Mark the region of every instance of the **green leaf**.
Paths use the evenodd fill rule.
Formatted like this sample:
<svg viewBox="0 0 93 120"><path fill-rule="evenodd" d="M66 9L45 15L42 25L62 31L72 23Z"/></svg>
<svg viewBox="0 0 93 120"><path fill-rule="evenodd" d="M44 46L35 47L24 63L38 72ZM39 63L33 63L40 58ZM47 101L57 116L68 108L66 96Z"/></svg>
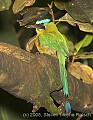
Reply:
<svg viewBox="0 0 93 120"><path fill-rule="evenodd" d="M22 11L25 6L30 6L34 4L36 0L15 0L15 1L13 5L13 10L14 14L15 14L21 11L21 9Z"/></svg>
<svg viewBox="0 0 93 120"><path fill-rule="evenodd" d="M77 59L91 59L92 58L93 60L93 52L83 52L85 53L78 54L73 58Z"/></svg>
<svg viewBox="0 0 93 120"><path fill-rule="evenodd" d="M78 25L79 29L85 32L89 32L93 33L93 25L92 25L89 23L85 23L77 21L71 17L67 12L63 17L62 17L57 21L65 21L69 23L70 25L75 26L76 26L76 23Z"/></svg>
<svg viewBox="0 0 93 120"><path fill-rule="evenodd" d="M74 45L72 41L68 40L67 39L67 43L69 51L69 55L73 55L74 51Z"/></svg>
<svg viewBox="0 0 93 120"><path fill-rule="evenodd" d="M11 4L11 0L0 0L0 11L8 10Z"/></svg>
<svg viewBox="0 0 93 120"><path fill-rule="evenodd" d="M66 2L64 2L65 8L68 13L75 19L80 21L83 22L93 23L93 0L67 0L69 1L66 0Z"/></svg>
<svg viewBox="0 0 93 120"><path fill-rule="evenodd" d="M93 35L91 34L86 34L83 40L80 41L80 42L75 45L76 52L75 50L74 54L76 55L79 51L80 49L87 46L91 43L93 39Z"/></svg>
<svg viewBox="0 0 93 120"><path fill-rule="evenodd" d="M64 8L64 2L61 0L54 0L54 3L57 8L61 10L65 9Z"/></svg>

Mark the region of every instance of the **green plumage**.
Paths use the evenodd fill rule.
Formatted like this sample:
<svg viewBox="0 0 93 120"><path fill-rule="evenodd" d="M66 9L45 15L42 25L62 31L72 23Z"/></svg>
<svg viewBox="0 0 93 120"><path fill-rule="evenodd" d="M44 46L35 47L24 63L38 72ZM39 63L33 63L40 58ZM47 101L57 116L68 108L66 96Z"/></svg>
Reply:
<svg viewBox="0 0 93 120"><path fill-rule="evenodd" d="M68 96L68 89L67 76L67 72L65 66L65 58L68 57L68 52L69 54L68 48L66 42L66 37L63 35L57 30L56 32L54 31L52 31L48 33L44 33L39 36L40 45L41 44L45 46L48 46L52 48L57 51L57 53L59 61L60 72L60 76L63 88L64 94L66 96ZM53 24L55 25L54 22Z"/></svg>
<svg viewBox="0 0 93 120"><path fill-rule="evenodd" d="M67 76L67 72L65 66L65 57L62 53L58 53L59 64L60 68L60 76L63 87L64 95L67 96L68 96L68 89Z"/></svg>

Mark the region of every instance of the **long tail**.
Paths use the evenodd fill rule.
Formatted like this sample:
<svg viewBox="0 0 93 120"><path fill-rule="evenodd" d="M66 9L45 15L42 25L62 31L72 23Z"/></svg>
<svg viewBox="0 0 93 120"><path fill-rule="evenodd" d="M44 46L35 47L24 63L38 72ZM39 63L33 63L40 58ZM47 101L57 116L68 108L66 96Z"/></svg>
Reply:
<svg viewBox="0 0 93 120"><path fill-rule="evenodd" d="M69 93L68 94L68 89L67 76L67 72L65 66L65 57L62 53L58 53L59 64L60 70L60 76L63 88L64 93L64 97L65 95L67 97Z"/></svg>

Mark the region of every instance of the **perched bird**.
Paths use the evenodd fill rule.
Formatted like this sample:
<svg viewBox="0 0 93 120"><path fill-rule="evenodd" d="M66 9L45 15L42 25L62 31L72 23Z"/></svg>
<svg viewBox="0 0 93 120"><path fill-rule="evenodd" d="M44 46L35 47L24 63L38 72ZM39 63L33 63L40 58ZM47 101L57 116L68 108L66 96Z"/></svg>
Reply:
<svg viewBox="0 0 93 120"><path fill-rule="evenodd" d="M64 95L67 97L69 93L68 94L68 89L67 76L67 72L65 66L65 61L66 57L68 57L69 52L68 47L66 41L66 37L58 31L57 27L55 26L57 25L52 22L48 23L47 22L43 20L45 28L46 29L36 29L36 30L38 37L38 41L39 41L41 45L50 47L51 48L56 51L58 57L60 70L60 78L62 83ZM39 22L37 23L42 23L42 20L41 22L37 21ZM47 20L48 22L48 19Z"/></svg>

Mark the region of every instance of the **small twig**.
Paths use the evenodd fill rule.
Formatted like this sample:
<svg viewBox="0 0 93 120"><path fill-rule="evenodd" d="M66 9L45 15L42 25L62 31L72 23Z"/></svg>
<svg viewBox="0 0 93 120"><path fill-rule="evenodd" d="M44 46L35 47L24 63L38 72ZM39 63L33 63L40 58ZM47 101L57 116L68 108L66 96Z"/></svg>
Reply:
<svg viewBox="0 0 93 120"><path fill-rule="evenodd" d="M24 30L23 26L18 32L17 31L16 37L19 39L22 34L23 34Z"/></svg>
<svg viewBox="0 0 93 120"><path fill-rule="evenodd" d="M76 118L76 120L80 120L83 116L82 113L80 116Z"/></svg>
<svg viewBox="0 0 93 120"><path fill-rule="evenodd" d="M75 58L75 56L73 56L72 60L72 64L74 62Z"/></svg>
<svg viewBox="0 0 93 120"><path fill-rule="evenodd" d="M54 15L52 7L53 7L53 0L50 5L49 3L48 5L50 9L50 13L52 17L52 21L55 22Z"/></svg>

